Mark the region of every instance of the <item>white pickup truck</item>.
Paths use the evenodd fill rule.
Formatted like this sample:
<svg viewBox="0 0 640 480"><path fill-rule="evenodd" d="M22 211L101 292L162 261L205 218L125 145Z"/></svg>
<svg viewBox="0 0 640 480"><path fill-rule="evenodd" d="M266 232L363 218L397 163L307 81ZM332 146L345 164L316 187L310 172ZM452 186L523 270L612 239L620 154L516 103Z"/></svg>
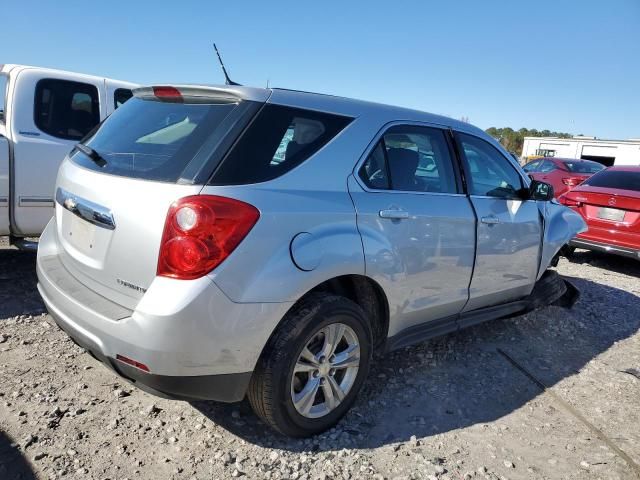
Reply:
<svg viewBox="0 0 640 480"><path fill-rule="evenodd" d="M81 74L37 67L0 64L0 236L9 235L12 243L20 247L35 247L25 238L39 236L54 212L54 187L59 164L74 145L132 95L131 91L137 84Z"/></svg>

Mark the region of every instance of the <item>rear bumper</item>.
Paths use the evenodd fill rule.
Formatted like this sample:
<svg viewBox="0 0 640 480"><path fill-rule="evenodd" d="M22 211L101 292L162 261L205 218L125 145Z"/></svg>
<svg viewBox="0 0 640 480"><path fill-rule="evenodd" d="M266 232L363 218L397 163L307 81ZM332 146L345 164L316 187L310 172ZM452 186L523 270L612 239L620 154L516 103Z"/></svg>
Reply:
<svg viewBox="0 0 640 480"><path fill-rule="evenodd" d="M158 375L146 372L105 355L96 344L80 332L73 329L71 325L58 316L45 300L51 315L61 329L77 344L84 349L96 359L120 376L142 390L160 397L181 400L213 400L223 402L238 402L244 398L252 373L248 372L242 373L193 376L174 376Z"/></svg>
<svg viewBox="0 0 640 480"><path fill-rule="evenodd" d="M86 287L71 274L64 265L54 237L55 231L51 223L41 237L37 261L38 289L49 312L59 326L76 342L114 371L143 389L158 395L184 399L206 399L229 402L241 400L244 396L250 377L265 344L273 331L291 305L287 303L234 303L207 277L190 281L182 281L160 277L154 280L134 310L128 310ZM116 360L118 354L141 363L150 368L147 372Z"/></svg>
<svg viewBox="0 0 640 480"><path fill-rule="evenodd" d="M569 242L569 246L580 248L623 256L640 260L640 249L636 249L613 245L581 238L575 238Z"/></svg>

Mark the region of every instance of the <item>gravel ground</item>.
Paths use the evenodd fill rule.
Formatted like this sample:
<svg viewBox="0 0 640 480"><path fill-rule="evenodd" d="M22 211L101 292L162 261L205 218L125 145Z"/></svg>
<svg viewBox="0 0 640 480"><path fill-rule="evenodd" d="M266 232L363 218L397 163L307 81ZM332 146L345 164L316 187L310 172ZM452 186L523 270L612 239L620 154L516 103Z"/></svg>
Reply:
<svg viewBox="0 0 640 480"><path fill-rule="evenodd" d="M161 400L135 389L95 361L60 332L45 311L36 290L35 255L0 247L0 478L183 479L213 479L233 477L285 479L466 479L634 479L640 460L640 262L579 251L571 262L562 259L557 269L577 286L583 295L572 311L551 307L511 319L495 321L394 353L377 362L355 407L335 429L310 440L291 440L274 433L255 418L247 404L227 405ZM499 353L503 351L547 387L546 391Z"/></svg>

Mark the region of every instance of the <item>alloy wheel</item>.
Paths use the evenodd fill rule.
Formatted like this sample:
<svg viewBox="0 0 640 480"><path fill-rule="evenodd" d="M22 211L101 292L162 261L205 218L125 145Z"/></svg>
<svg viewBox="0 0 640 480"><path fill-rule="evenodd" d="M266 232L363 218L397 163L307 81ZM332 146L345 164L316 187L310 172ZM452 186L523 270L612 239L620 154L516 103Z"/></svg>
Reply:
<svg viewBox="0 0 640 480"><path fill-rule="evenodd" d="M357 335L351 327L342 323L333 323L323 327L313 334L306 343L299 356L294 366L291 381L291 397L296 411L301 415L308 418L319 418L326 415L339 406L354 385L360 365L360 347Z"/></svg>

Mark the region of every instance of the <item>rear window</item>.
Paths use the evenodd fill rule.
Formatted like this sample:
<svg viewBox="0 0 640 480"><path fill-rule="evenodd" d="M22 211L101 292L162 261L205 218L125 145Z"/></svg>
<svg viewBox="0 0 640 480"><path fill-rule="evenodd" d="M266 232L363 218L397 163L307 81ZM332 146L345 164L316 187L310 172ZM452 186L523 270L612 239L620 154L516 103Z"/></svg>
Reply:
<svg viewBox="0 0 640 480"><path fill-rule="evenodd" d="M640 192L640 172L616 170L606 170L594 175L586 180L582 185L587 185L597 187L601 187L615 189L631 190Z"/></svg>
<svg viewBox="0 0 640 480"><path fill-rule="evenodd" d="M351 122L351 118L320 112L268 104L264 107L220 165L209 183L216 185L245 184L264 182L279 177L302 163L330 141Z"/></svg>
<svg viewBox="0 0 640 480"><path fill-rule="evenodd" d="M596 162L586 161L580 161L576 162L563 162L566 167L569 171L574 173L591 174L597 173L605 168L604 165L600 164Z"/></svg>
<svg viewBox="0 0 640 480"><path fill-rule="evenodd" d="M189 163L232 111L237 107L238 103L226 103L196 104L165 102L134 97L129 100L114 112L84 143L94 151L93 158L76 148L71 157L72 161L86 168L110 174L156 181L176 182Z"/></svg>

